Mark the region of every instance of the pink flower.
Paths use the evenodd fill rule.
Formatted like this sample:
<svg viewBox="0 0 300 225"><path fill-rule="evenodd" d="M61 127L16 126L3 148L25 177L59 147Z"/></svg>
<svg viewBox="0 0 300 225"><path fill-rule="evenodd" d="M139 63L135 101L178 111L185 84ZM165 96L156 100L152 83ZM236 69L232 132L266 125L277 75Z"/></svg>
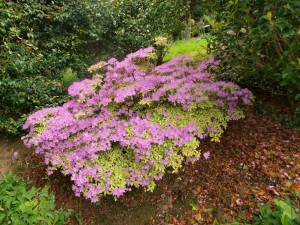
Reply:
<svg viewBox="0 0 300 225"><path fill-rule="evenodd" d="M207 160L210 156L210 152L207 152L203 153L204 158Z"/></svg>
<svg viewBox="0 0 300 225"><path fill-rule="evenodd" d="M14 153L13 151L12 161L13 161L17 160L18 156L18 152L16 150Z"/></svg>
<svg viewBox="0 0 300 225"><path fill-rule="evenodd" d="M125 193L126 189L124 188L116 188L112 190L112 194L117 197L119 197L123 195Z"/></svg>
<svg viewBox="0 0 300 225"><path fill-rule="evenodd" d="M166 157L162 159L161 162L162 164L167 165L169 163L169 159L170 158Z"/></svg>

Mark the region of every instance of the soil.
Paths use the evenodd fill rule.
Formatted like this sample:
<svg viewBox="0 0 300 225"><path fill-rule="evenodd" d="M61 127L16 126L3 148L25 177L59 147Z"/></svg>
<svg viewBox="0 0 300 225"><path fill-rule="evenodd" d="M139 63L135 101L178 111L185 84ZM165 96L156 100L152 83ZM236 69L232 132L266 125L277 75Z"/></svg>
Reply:
<svg viewBox="0 0 300 225"><path fill-rule="evenodd" d="M176 225L197 224L213 224L214 219L226 224L236 219L242 223L247 220L251 222L258 207L263 204L271 204L277 198L291 197L297 204L296 211L300 206L300 200L291 192L300 194L300 132L282 125L280 121L283 117L292 116L294 107L284 99L255 91L256 103L245 111L245 118L238 121L232 121L228 126L219 144L206 140L201 143L201 152L210 152L210 157L206 160L203 156L197 163L184 165L179 174L167 173L162 180L158 182L153 193L145 192L142 188L136 189L115 201L113 197L108 196L103 198L98 204L93 204L82 198L75 197L71 189L72 184L69 178L57 172L48 178L42 157L25 148L20 140L4 137L0 138L0 177L11 169L38 187L50 185L50 190L55 194L57 207L65 209L70 208L74 210L75 214L68 222L68 224L79 224L78 217L82 220L82 225L109 225L172 224ZM13 150L19 152L18 160L12 161Z"/></svg>
<svg viewBox="0 0 300 225"><path fill-rule="evenodd" d="M18 172L18 171L26 169L29 165L30 164L30 160L29 156L31 155L33 151L29 149L26 148L21 141L20 138L14 138L5 136L0 134L0 180L3 179L4 174L5 174L11 170L11 171Z"/></svg>

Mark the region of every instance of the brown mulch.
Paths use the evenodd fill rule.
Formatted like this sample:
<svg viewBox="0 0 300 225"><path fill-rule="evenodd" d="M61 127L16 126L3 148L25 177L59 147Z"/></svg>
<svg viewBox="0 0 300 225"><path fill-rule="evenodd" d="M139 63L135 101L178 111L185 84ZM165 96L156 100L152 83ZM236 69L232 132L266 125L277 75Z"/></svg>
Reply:
<svg viewBox="0 0 300 225"><path fill-rule="evenodd" d="M166 174L162 181L157 182L157 187L153 193L144 192L143 189L136 189L116 201L111 197L104 197L101 202L96 205L82 198L75 197L71 189L71 183L69 178L56 173L48 178L42 157L34 154L30 156L32 162L35 166L20 173L24 178L31 180L33 185L41 186L50 185L50 190L55 193L57 206L64 208L72 208L76 213L68 224L78 224L76 217L81 217L83 225L96 224L127 225L144 224L212 224L215 219L223 223L231 222L235 218L241 221L252 220L257 209L263 203L273 202L274 198L283 198L287 196L293 198L299 207L299 198L294 197L292 191L300 193L300 132L281 125L279 119L291 115L294 107L283 99L264 93L256 93L257 97L255 105L245 111L245 119L231 122L228 126L219 144L208 140L201 142L201 152L210 152L210 157L206 160L203 156L197 163L185 165L179 174Z"/></svg>

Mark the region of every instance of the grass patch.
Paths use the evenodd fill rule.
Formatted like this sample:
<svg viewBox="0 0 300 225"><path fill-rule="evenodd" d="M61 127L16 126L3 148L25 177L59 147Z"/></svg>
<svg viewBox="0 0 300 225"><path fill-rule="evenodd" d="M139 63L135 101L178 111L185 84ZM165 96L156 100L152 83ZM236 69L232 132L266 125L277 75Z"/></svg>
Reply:
<svg viewBox="0 0 300 225"><path fill-rule="evenodd" d="M209 57L210 56L207 52L207 40L203 38L199 37L195 38L180 40L173 42L170 48L166 54L164 58L164 62L171 60L171 59L181 55L185 55L188 54L192 56L194 61L195 60L202 60Z"/></svg>

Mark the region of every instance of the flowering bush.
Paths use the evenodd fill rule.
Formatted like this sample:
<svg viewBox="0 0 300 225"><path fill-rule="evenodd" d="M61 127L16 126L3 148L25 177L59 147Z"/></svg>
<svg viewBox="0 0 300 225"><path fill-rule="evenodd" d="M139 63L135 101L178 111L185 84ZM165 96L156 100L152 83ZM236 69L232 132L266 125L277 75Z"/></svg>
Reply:
<svg viewBox="0 0 300 225"><path fill-rule="evenodd" d="M89 71L97 71L105 69L105 77L98 74L93 79L76 82L70 86L68 91L73 99L59 107L43 109L29 116L24 126L25 129L30 128L29 134L22 138L28 147L34 146L37 153L44 154L49 174L58 169L65 174L69 174L74 182L73 189L78 197L81 193L93 202L97 202L101 196L108 194L118 197L122 195L132 187L142 186L151 191L155 186L155 180L161 179L167 168L171 168L173 172L177 172L184 162L194 162L200 158L199 141L208 136L214 141L218 141L228 121L243 118L242 106L250 104L253 96L249 90L240 88L235 83L220 81L215 81L213 75L205 71L209 65L217 65L218 61L211 59L201 63L197 69L189 65L189 58L185 56L179 57L157 67L153 58L154 48L150 47L130 54L124 60L120 62L113 58L105 62L101 62L91 67Z"/></svg>

